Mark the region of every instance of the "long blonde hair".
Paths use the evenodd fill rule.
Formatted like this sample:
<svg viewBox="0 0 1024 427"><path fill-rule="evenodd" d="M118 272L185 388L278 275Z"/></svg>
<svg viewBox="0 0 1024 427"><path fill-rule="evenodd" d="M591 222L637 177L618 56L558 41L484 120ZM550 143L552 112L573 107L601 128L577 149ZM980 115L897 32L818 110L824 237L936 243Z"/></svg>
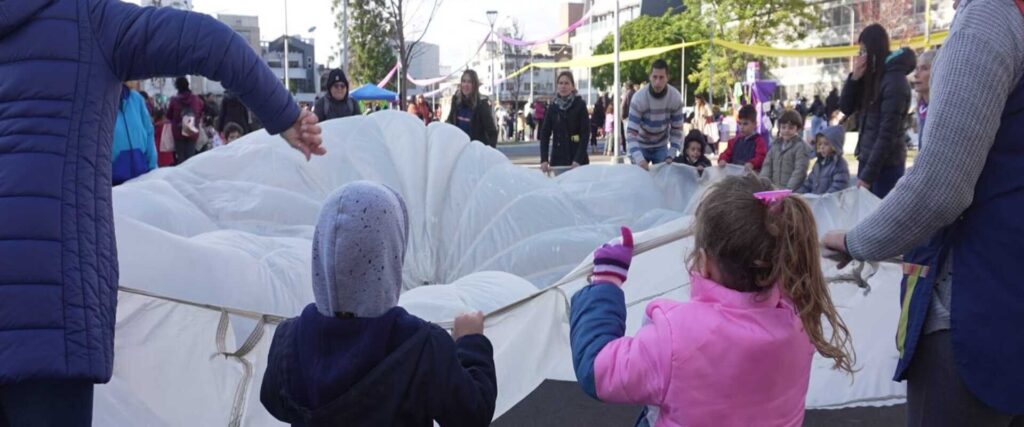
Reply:
<svg viewBox="0 0 1024 427"><path fill-rule="evenodd" d="M828 285L821 270L816 224L810 207L800 196L790 195L775 204L769 205L754 197L754 193L772 190L771 182L752 175L728 177L712 186L697 209L694 221L695 248L711 258L722 275L722 285L741 292L761 292L778 283L783 293L794 305L803 327L817 351L823 356L833 360L834 368L852 373L855 357L849 332L832 302ZM826 338L821 317L826 319L831 327L831 335ZM690 269L694 268L698 257L696 251L690 258Z"/></svg>

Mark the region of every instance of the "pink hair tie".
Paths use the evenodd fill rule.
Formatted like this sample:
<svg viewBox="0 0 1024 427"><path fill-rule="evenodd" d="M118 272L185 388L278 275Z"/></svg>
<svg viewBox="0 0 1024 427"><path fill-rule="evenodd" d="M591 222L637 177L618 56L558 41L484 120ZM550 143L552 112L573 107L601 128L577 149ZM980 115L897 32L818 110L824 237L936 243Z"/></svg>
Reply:
<svg viewBox="0 0 1024 427"><path fill-rule="evenodd" d="M774 206L781 202L787 196L791 195L792 191L787 189L785 190L779 190L760 192L754 194L754 197L761 201L767 206Z"/></svg>

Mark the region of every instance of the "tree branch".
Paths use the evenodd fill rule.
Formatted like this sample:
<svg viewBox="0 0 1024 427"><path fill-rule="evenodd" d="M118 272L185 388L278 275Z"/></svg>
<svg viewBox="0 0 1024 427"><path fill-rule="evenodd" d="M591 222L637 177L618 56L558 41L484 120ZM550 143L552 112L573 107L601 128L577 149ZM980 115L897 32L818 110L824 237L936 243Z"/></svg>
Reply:
<svg viewBox="0 0 1024 427"><path fill-rule="evenodd" d="M431 12L423 29L418 38L410 44L410 50L422 41L423 38L427 32L439 8L442 1L440 0L434 0L434 4L431 10Z"/></svg>

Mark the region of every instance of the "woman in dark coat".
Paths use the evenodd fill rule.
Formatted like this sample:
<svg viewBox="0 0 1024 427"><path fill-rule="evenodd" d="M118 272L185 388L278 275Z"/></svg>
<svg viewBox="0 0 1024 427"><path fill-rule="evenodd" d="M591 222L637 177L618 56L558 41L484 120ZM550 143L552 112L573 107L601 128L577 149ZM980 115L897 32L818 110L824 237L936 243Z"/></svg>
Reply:
<svg viewBox="0 0 1024 427"><path fill-rule="evenodd" d="M491 107L488 100L480 96L479 91L480 82L476 72L469 68L461 75L460 90L453 97L450 112L446 122L462 129L471 139L492 147L496 147L498 133Z"/></svg>
<svg viewBox="0 0 1024 427"><path fill-rule="evenodd" d="M603 94L598 96L598 97L594 105L591 115L590 144L596 151L597 141L599 130L603 129L605 124L605 98Z"/></svg>
<svg viewBox="0 0 1024 427"><path fill-rule="evenodd" d="M557 94L548 107L540 131L541 170L546 173L550 170L550 166L570 166L574 168L581 165L589 164L587 146L589 138L590 124L586 103L577 95L573 75L570 71L564 71L557 77ZM554 140L553 147L549 150L552 136Z"/></svg>
<svg viewBox="0 0 1024 427"><path fill-rule="evenodd" d="M859 138L855 153L858 160L858 186L867 188L880 198L885 198L905 171L906 145L902 142L905 131L904 119L911 102L910 87L906 76L916 68L916 56L912 50L906 48L890 53L888 33L881 25L873 24L863 30L859 39L861 52L854 62L853 71L844 85L840 100L840 108L846 116L859 112Z"/></svg>

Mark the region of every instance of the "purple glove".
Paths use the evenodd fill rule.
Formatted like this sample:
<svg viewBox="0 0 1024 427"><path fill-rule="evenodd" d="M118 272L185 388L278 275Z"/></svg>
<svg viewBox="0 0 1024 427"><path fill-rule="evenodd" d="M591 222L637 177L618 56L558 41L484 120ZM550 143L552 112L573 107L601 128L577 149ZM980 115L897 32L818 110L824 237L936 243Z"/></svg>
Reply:
<svg viewBox="0 0 1024 427"><path fill-rule="evenodd" d="M591 278L591 283L604 282L611 283L621 286L626 281L633 253L634 245L631 230L627 227L621 227L622 239L622 244L604 244L595 251L594 256L594 265Z"/></svg>

